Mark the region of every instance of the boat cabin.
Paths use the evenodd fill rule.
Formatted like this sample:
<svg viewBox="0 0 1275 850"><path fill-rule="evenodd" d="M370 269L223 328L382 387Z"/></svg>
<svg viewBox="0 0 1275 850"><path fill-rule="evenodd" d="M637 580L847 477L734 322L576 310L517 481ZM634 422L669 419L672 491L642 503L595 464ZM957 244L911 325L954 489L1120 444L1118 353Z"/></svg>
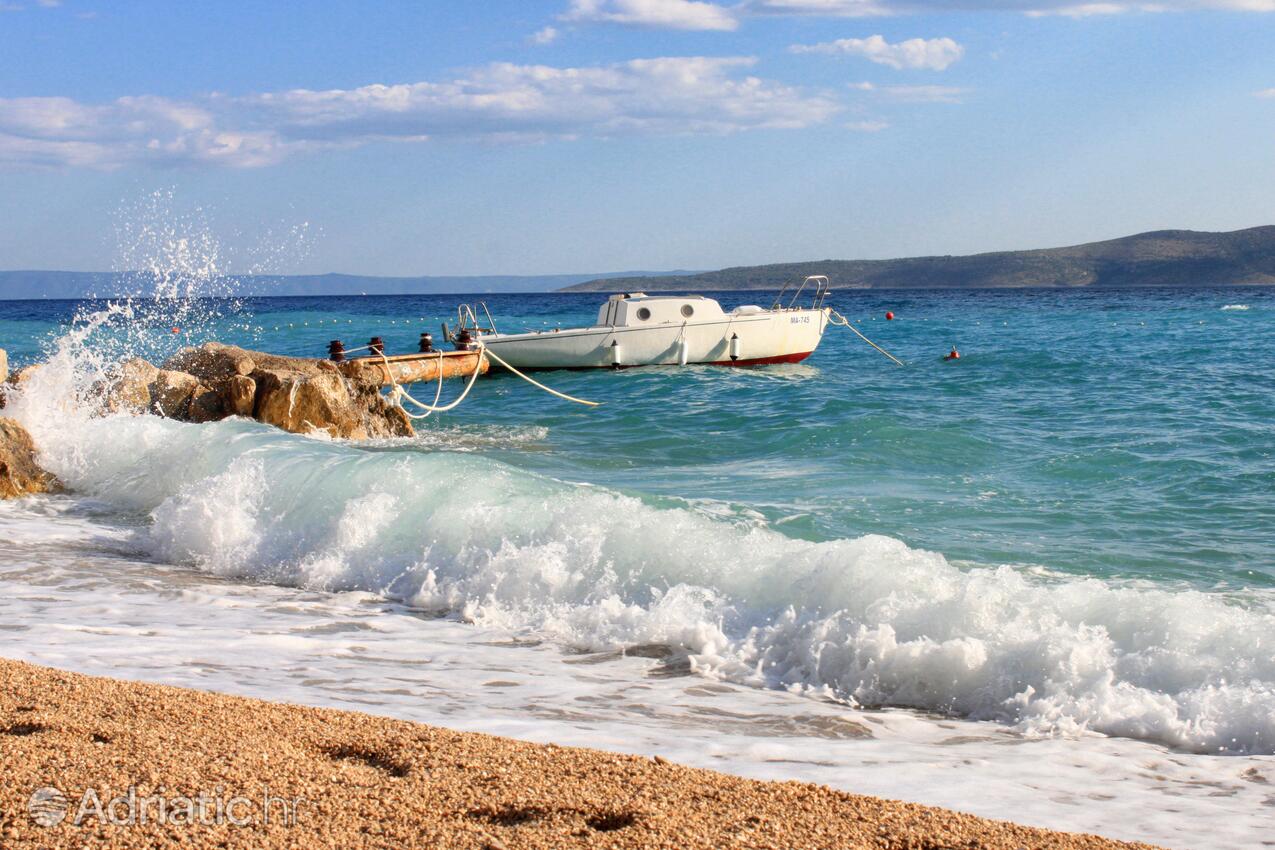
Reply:
<svg viewBox="0 0 1275 850"><path fill-rule="evenodd" d="M697 295L651 296L639 292L612 295L599 311L598 326L623 327L636 327L661 324L697 322L725 319L725 314L717 301Z"/></svg>

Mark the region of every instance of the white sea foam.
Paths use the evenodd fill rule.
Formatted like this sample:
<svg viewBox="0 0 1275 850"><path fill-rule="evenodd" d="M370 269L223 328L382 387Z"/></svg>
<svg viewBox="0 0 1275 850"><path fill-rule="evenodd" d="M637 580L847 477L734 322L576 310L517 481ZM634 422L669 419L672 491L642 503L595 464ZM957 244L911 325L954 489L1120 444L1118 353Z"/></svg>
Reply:
<svg viewBox="0 0 1275 850"><path fill-rule="evenodd" d="M662 756L683 763L762 778L823 783L850 791L933 804L1029 824L1203 850L1258 848L1266 834L1275 756L1217 757L1168 752L1153 743L1100 736L1028 738L995 723L958 720L903 710L870 711L790 693L679 676L670 661L605 653L563 655L552 643L510 640L508 631L447 618L424 617L365 592L326 593L226 580L140 559L125 550L115 523L87 508L84 498L51 497L0 503L0 620L5 626L4 655L82 672L356 710L526 739Z"/></svg>
<svg viewBox="0 0 1275 850"><path fill-rule="evenodd" d="M1225 311L1248 311L1251 306L1244 304L1229 304L1223 306L1221 309Z"/></svg>
<svg viewBox="0 0 1275 850"><path fill-rule="evenodd" d="M816 543L792 539L757 523L733 522L690 509L658 508L630 496L549 480L475 454L423 450L417 443L395 452L308 440L240 420L192 426L147 416L97 416L65 402L88 372L69 343L10 406L35 435L48 467L76 491L147 519L137 543L154 557L227 575L328 590L367 590L429 608L453 610L483 626L532 633L577 648L600 649L659 643L684 651L698 672L738 682L821 694L864 705L908 706L1012 724L1031 735L1098 731L1207 752L1271 753L1275 748L1275 616L1268 601L1253 596L1245 605L1200 592L1036 575L1006 566L960 569L941 556L881 535Z"/></svg>

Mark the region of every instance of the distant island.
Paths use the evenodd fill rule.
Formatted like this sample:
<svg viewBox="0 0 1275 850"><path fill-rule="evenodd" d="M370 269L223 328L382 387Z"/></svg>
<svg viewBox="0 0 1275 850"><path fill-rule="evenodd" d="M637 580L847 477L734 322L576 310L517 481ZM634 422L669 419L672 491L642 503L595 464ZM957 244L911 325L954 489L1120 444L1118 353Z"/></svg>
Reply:
<svg viewBox="0 0 1275 850"><path fill-rule="evenodd" d="M672 272L629 272L545 275L381 277L331 273L318 275L228 275L213 279L197 294L242 297L452 294L478 294L551 291L584 281L598 281L614 275L630 280L649 275L665 277L694 273L679 270ZM155 278L146 272L91 272L21 270L0 272L0 300L110 298L152 294L155 287Z"/></svg>
<svg viewBox="0 0 1275 850"><path fill-rule="evenodd" d="M829 275L834 288L986 288L1125 287L1275 284L1275 225L1228 232L1165 230L1062 248L879 260L824 260L726 268L716 271L619 272L596 274L385 277L330 273L318 275L227 275L212 282L203 294L243 296L286 296L475 294L560 291L571 292L774 290L813 274ZM102 298L151 294L154 282L142 272L0 271L0 300Z"/></svg>
<svg viewBox="0 0 1275 850"><path fill-rule="evenodd" d="M830 276L834 288L977 288L1124 287L1275 284L1275 225L1221 233L1178 230L1158 231L1069 247L989 253L966 256L938 256L881 260L829 260L737 267L695 274L634 277L615 276L568 285L562 291L689 291L774 289L816 273Z"/></svg>

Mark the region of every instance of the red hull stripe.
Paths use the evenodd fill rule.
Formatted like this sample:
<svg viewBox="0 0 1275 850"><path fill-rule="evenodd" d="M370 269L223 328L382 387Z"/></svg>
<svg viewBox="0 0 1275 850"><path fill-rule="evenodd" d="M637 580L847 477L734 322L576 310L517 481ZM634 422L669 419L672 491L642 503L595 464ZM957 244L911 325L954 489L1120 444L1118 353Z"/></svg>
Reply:
<svg viewBox="0 0 1275 850"><path fill-rule="evenodd" d="M802 353L797 353L764 358L716 361L705 365L729 366L741 366L764 365L787 363L798 363L809 357L813 352L809 351Z"/></svg>

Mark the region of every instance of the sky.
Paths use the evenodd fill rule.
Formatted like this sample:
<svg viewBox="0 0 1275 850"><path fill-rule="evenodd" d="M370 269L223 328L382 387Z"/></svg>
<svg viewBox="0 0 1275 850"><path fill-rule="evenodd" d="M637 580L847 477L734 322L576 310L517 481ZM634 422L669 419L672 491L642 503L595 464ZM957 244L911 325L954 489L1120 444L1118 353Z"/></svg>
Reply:
<svg viewBox="0 0 1275 850"><path fill-rule="evenodd" d="M1157 229L1228 230L1275 223L1275 0L1105 0L418 0L414 2L151 2L120 0L0 0L0 269L108 270L136 266L136 232L177 221L210 234L228 271L397 275L570 273L713 268L774 262L970 253L1072 244Z"/></svg>

